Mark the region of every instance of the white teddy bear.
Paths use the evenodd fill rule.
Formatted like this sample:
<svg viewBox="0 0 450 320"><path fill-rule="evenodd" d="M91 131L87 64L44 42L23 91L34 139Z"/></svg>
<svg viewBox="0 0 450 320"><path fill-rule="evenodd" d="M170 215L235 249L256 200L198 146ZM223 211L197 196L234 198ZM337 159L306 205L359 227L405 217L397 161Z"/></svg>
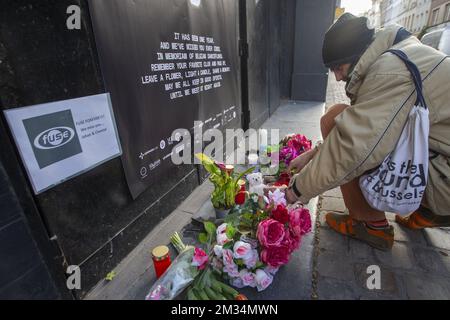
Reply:
<svg viewBox="0 0 450 320"><path fill-rule="evenodd" d="M262 173L258 172L258 173L247 174L247 179L249 183L249 192L258 194L258 196L264 196L264 190L266 186L263 182L263 177Z"/></svg>

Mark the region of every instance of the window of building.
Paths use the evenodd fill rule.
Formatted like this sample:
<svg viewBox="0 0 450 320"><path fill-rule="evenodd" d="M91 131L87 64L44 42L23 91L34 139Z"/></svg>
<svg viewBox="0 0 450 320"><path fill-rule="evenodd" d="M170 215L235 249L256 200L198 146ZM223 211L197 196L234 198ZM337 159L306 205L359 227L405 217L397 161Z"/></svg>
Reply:
<svg viewBox="0 0 450 320"><path fill-rule="evenodd" d="M431 25L435 25L438 24L438 21L440 8L438 8L432 11L431 24Z"/></svg>
<svg viewBox="0 0 450 320"><path fill-rule="evenodd" d="M445 6L444 21L446 21L450 20L450 3L447 3Z"/></svg>

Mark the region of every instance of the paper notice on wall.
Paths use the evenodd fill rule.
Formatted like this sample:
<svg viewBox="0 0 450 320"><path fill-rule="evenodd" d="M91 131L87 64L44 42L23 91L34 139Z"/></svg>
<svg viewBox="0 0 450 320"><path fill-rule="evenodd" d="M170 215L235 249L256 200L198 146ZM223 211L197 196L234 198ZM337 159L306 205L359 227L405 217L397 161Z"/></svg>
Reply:
<svg viewBox="0 0 450 320"><path fill-rule="evenodd" d="M52 187L99 165L122 154L109 94L101 94L74 99L12 109L4 111L8 123L35 193L38 194Z"/></svg>

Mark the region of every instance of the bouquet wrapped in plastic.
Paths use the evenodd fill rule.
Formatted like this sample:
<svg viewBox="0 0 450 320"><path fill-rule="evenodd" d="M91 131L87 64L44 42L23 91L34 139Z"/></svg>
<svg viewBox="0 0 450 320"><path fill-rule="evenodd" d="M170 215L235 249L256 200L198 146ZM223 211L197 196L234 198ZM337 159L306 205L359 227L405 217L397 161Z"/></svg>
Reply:
<svg viewBox="0 0 450 320"><path fill-rule="evenodd" d="M188 247L179 254L162 276L155 282L145 300L171 300L178 296L182 292L193 282L198 273L197 267L192 266L192 262L194 254L194 247Z"/></svg>

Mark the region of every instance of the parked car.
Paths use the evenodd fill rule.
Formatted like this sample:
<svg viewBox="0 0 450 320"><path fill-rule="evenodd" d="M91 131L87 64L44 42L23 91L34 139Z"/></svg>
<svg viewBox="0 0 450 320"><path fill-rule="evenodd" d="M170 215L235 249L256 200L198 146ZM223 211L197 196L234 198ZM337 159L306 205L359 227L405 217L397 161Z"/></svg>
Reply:
<svg viewBox="0 0 450 320"><path fill-rule="evenodd" d="M423 36L421 40L422 42L423 43L443 52L448 55L450 55L450 26L446 26L448 27L444 28L434 31L428 33Z"/></svg>

